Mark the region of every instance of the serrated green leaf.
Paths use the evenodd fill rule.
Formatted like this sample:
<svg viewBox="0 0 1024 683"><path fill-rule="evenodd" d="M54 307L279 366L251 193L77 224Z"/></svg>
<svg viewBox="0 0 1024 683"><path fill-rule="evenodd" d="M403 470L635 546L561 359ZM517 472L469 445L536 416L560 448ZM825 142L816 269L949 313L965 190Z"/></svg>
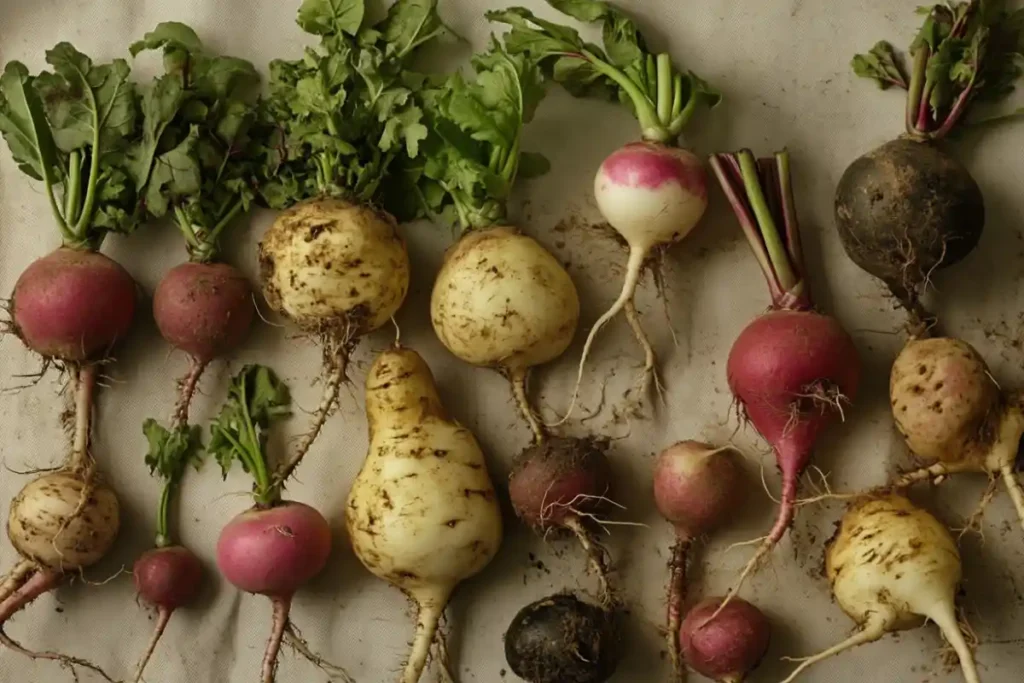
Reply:
<svg viewBox="0 0 1024 683"><path fill-rule="evenodd" d="M141 193L149 180L160 142L167 128L178 114L185 100L185 92L179 77L169 74L156 78L143 92L141 111L143 119L143 138L135 144L130 154L132 159L131 166L137 191Z"/></svg>
<svg viewBox="0 0 1024 683"><path fill-rule="evenodd" d="M177 483L183 475L189 463L198 469L201 463L202 447L200 430L197 426L182 425L170 431L156 420L151 418L143 423L143 432L147 440L149 448L144 460L151 472L172 483Z"/></svg>
<svg viewBox="0 0 1024 683"><path fill-rule="evenodd" d="M438 0L397 0L389 8L386 18L374 28L387 45L386 52L394 55L396 59L402 60L409 56L419 47L448 32L437 10Z"/></svg>
<svg viewBox="0 0 1024 683"><path fill-rule="evenodd" d="M365 0L304 0L298 12L297 24L307 32L319 35L334 35L345 34L353 36L358 33L365 17Z"/></svg>
<svg viewBox="0 0 1024 683"><path fill-rule="evenodd" d="M199 137L198 127L192 127L187 136L176 146L155 159L145 195L147 209L153 216L160 217L167 215L171 202L199 192L202 186L201 171L193 152Z"/></svg>
<svg viewBox="0 0 1024 683"><path fill-rule="evenodd" d="M13 157L21 170L36 180L47 179L50 184L56 183L58 160L56 147L44 112L42 103L33 85L33 80L25 66L19 62L10 62L0 77L0 130L10 149Z"/></svg>
<svg viewBox="0 0 1024 683"><path fill-rule="evenodd" d="M885 41L880 41L867 53L855 55L851 63L852 68L857 76L872 79L884 90L894 86L907 89L907 82L892 45Z"/></svg>
<svg viewBox="0 0 1024 683"><path fill-rule="evenodd" d="M547 0L549 5L560 11L581 21L589 23L595 22L605 18L610 10L608 4L600 0Z"/></svg>

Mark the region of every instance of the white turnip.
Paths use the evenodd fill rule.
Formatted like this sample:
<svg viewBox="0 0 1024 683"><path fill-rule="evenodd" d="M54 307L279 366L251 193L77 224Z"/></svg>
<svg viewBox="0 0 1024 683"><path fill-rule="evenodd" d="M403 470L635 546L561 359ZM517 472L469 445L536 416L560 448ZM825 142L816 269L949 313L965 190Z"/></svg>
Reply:
<svg viewBox="0 0 1024 683"><path fill-rule="evenodd" d="M932 338L909 341L893 364L890 377L890 395L893 417L912 454L924 462L925 466L901 476L895 484L900 487L920 481L938 480L955 473L983 473L992 478L1001 478L1011 497L1020 521L1024 527L1024 496L1016 472L1020 442L1024 432L1024 400L1018 392L1002 391L994 380L986 363L974 348L962 340L947 338Z"/></svg>
<svg viewBox="0 0 1024 683"><path fill-rule="evenodd" d="M728 447L716 448L710 445L693 441L683 441L670 446L660 453L654 465L653 486L654 501L660 514L672 524L676 537L670 562L670 578L666 601L667 605L666 634L674 674L681 680L683 673L679 649L682 612L686 594L686 572L689 550L692 544L724 523L741 507L744 499L744 480L743 469L736 451Z"/></svg>
<svg viewBox="0 0 1024 683"><path fill-rule="evenodd" d="M749 149L735 154L712 155L711 164L732 206L769 285L772 301L771 309L747 325L731 347L727 364L727 382L744 415L773 449L782 477L782 493L779 513L773 527L726 596L723 607L737 594L744 582L781 539L793 522L799 478L809 462L815 441L824 428L839 417L855 397L859 384L861 367L859 355L850 336L836 319L814 310L805 271L787 152L757 162Z"/></svg>
<svg viewBox="0 0 1024 683"><path fill-rule="evenodd" d="M369 453L349 494L346 510L346 524L355 554L372 573L399 588L417 604L418 612L415 639L401 679L403 683L419 682L432 644L438 636L438 623L454 590L460 582L480 572L495 556L503 539L501 513L481 448L472 433L446 415L428 366L415 351L397 347L382 352L369 371L366 384L366 407L370 436Z"/></svg>
<svg viewBox="0 0 1024 683"><path fill-rule="evenodd" d="M725 600L721 598L709 598L696 605L688 612L679 629L670 635L677 640L686 664L699 673L719 683L742 683L750 672L758 666L764 657L770 644L771 626L764 614L755 606L741 599L733 599L727 607L719 612L719 608ZM717 613L712 620L708 618Z"/></svg>
<svg viewBox="0 0 1024 683"><path fill-rule="evenodd" d="M958 624L955 601L962 573L959 551L950 533L936 518L900 495L886 494L866 497L853 503L842 518L836 536L829 542L826 554L826 572L836 601L844 612L859 625L858 631L841 643L817 655L805 659L784 683L790 683L809 666L861 644L877 641L887 633L919 627L927 621L934 623L958 655L966 683L978 683L979 679L971 651Z"/></svg>
<svg viewBox="0 0 1024 683"><path fill-rule="evenodd" d="M656 375L656 356L635 310L634 297L643 270L649 260L685 237L698 224L707 207L707 176L699 157L675 145L684 128L700 105L716 106L721 96L695 74L676 69L667 53L652 55L634 23L624 12L606 2L583 0L571 3L549 3L579 20L603 22L606 54L595 45L585 42L574 29L537 19L531 11L519 7L488 13L488 18L513 27L505 39L511 51L524 53L539 61L552 63L553 76L575 95L612 90L631 107L640 124L642 139L613 152L600 166L593 184L597 205L605 219L623 239L630 250L620 296L592 327L582 353L572 402L575 406L587 359L599 330L623 311L646 353L641 393Z"/></svg>

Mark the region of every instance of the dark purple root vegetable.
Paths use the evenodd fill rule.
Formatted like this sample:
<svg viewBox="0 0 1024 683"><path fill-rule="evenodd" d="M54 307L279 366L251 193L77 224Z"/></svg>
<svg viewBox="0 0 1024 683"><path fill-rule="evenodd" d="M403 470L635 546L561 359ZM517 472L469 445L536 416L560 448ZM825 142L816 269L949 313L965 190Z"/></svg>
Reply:
<svg viewBox="0 0 1024 683"><path fill-rule="evenodd" d="M980 188L965 167L934 145L904 138L889 142L853 162L840 180L835 197L835 217L840 238L849 257L861 268L882 280L909 311L916 313L917 301L933 271L952 265L962 260L975 248L981 237L985 219L984 201Z"/></svg>
<svg viewBox="0 0 1024 683"><path fill-rule="evenodd" d="M614 674L621 656L621 643L619 617L617 613L582 601L570 594L559 594L542 599L523 608L512 621L505 636L505 656L510 667L517 676L531 683L603 683Z"/></svg>
<svg viewBox="0 0 1024 683"><path fill-rule="evenodd" d="M702 675L721 683L742 683L746 675L757 667L767 652L770 642L771 627L766 617L757 607L739 598L733 598L719 614L709 621L722 602L723 598L710 598L696 605L687 615L682 624L678 635L680 647L687 665Z"/></svg>

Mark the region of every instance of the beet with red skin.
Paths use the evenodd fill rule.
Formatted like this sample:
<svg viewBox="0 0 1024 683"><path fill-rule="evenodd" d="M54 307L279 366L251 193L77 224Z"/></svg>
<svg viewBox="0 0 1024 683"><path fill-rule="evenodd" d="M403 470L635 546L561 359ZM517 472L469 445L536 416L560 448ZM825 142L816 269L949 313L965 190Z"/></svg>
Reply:
<svg viewBox="0 0 1024 683"><path fill-rule="evenodd" d="M537 601L521 609L510 624L504 639L506 660L514 673L530 683L602 683L610 679L615 672L621 656L621 641L619 615L583 601L571 594L558 594Z"/></svg>
<svg viewBox="0 0 1024 683"><path fill-rule="evenodd" d="M716 449L713 445L692 441L683 441L663 450L655 461L653 487L655 504L661 516L672 524L681 538L690 539L709 533L723 523L743 505L742 497L745 473L732 449Z"/></svg>
<svg viewBox="0 0 1024 683"><path fill-rule="evenodd" d="M188 262L171 269L160 282L153 296L153 315L161 334L166 341L202 363L225 355L240 345L249 331L255 312L251 288L243 273L229 264Z"/></svg>
<svg viewBox="0 0 1024 683"><path fill-rule="evenodd" d="M134 564L133 575L137 592L147 603L162 608L174 610L194 600L200 589L203 576L203 569L199 558L188 549L182 546L169 546L150 550L143 554Z"/></svg>
<svg viewBox="0 0 1024 683"><path fill-rule="evenodd" d="M222 529L217 546L217 564L224 577L236 587L246 592L274 597L292 595L296 589L319 573L327 563L331 547L331 533L327 521L316 509L298 502L282 502L270 507L255 507L236 516Z"/></svg>
<svg viewBox="0 0 1024 683"><path fill-rule="evenodd" d="M542 532L563 526L566 520L580 512L594 514L604 509L611 485L611 470L606 454L607 442L602 440L553 437L524 450L510 476L509 494L517 515L534 529Z"/></svg>
<svg viewBox="0 0 1024 683"><path fill-rule="evenodd" d="M678 636L681 650L688 666L702 675L722 683L740 683L750 671L756 668L764 657L770 644L771 626L764 614L755 606L739 598L733 598L712 622L707 621L722 603L722 598L708 598L692 608L682 623Z"/></svg>
<svg viewBox="0 0 1024 683"><path fill-rule="evenodd" d="M62 247L34 262L19 276L11 300L13 329L26 346L46 358L70 362L81 362L105 356L126 336L134 319L138 296L136 283L122 266L101 253Z"/></svg>

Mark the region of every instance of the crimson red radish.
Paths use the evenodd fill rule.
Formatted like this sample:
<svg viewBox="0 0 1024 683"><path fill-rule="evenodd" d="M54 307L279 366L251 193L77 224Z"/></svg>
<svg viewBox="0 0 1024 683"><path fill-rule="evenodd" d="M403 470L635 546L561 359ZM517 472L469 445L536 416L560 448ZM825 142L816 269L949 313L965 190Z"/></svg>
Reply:
<svg viewBox="0 0 1024 683"><path fill-rule="evenodd" d="M709 598L694 606L688 613L679 630L672 633L672 637L677 638L687 665L702 675L720 683L742 683L748 674L758 666L764 657L770 644L771 626L764 614L755 606L739 598L732 600L726 608L718 610L725 603L723 598Z"/></svg>
<svg viewBox="0 0 1024 683"><path fill-rule="evenodd" d="M269 597L273 607L273 623L262 666L261 682L272 683L275 678L278 655L283 638L289 627L289 613L294 593L324 568L331 550L331 535L328 523L320 513L309 505L281 499L282 477L269 468L266 452L268 429L273 422L289 415L291 400L287 386L267 367L247 364L233 379L228 399L212 425L207 451L216 458L226 474L236 461L254 478L253 497L256 505L237 516L222 529L217 545L217 565L223 576L240 590ZM306 656L322 666L318 658Z"/></svg>
<svg viewBox="0 0 1024 683"><path fill-rule="evenodd" d="M747 325L732 346L727 363L727 375L730 388L743 413L773 449L782 477L782 493L779 514L773 527L726 596L723 607L735 596L748 576L778 543L793 522L799 478L809 462L815 441L825 427L839 417L856 395L862 366L854 342L837 320L814 310L804 266L787 152L777 153L774 158L757 161L748 149L735 154L712 155L711 164L732 206L768 282L772 300L770 310Z"/></svg>
<svg viewBox="0 0 1024 683"><path fill-rule="evenodd" d="M694 441L681 441L663 450L655 462L653 480L654 499L658 511L674 528L676 539L672 549L667 605L666 635L674 674L680 681L684 674L679 651L679 632L686 592L686 568L689 550L694 542L719 527L741 506L744 496L744 476L738 453L729 447L716 448L710 445Z"/></svg>
<svg viewBox="0 0 1024 683"><path fill-rule="evenodd" d="M578 20L603 23L605 50L583 40L576 30L539 19L529 10L519 7L487 13L488 19L512 26L505 39L511 52L522 52L551 65L554 78L576 95L613 92L629 105L640 123L642 142L631 143L610 155L600 166L593 185L598 207L606 220L626 242L629 252L621 295L593 326L584 345L572 405L576 403L585 365L598 331L623 311L646 355L641 394L656 376L656 357L634 307L635 293L645 266L654 255L684 238L697 224L707 208L707 177L700 158L676 145L683 130L700 105L717 106L721 95L692 72L677 69L668 53L652 54L632 19L612 4L598 0L578 0L571 3L550 3Z"/></svg>

